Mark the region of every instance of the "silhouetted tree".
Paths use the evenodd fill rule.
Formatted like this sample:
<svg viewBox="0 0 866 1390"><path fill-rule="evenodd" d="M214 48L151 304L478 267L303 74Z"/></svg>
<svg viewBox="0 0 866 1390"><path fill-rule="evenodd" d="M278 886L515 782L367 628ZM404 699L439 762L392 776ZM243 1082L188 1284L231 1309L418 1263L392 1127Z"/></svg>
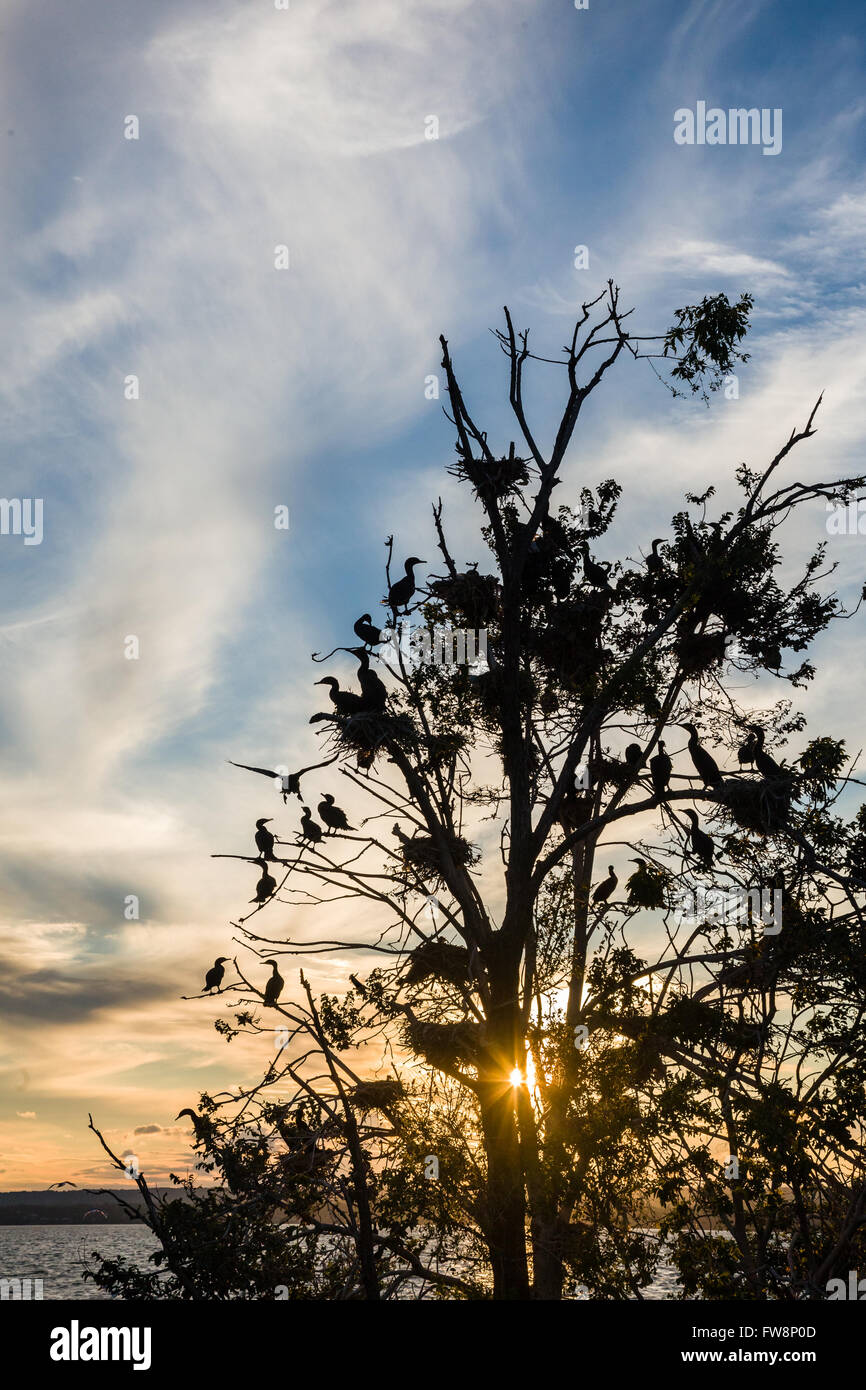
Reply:
<svg viewBox="0 0 866 1390"><path fill-rule="evenodd" d="M486 661L441 662L434 641L387 640L358 662L360 694L312 717L352 796L352 830L285 846L276 892L235 924L237 943L262 958L355 951L383 959L340 998L302 993L263 1010L264 990L241 974L226 987L238 1003L225 1035L269 1030L284 1016L291 1034L256 1090L201 1100L207 1127L196 1144L225 1182L175 1218L214 1231L250 1220L221 1296L228 1296L255 1264L255 1286L295 1284L293 1296L563 1298L582 1286L594 1297L640 1296L667 1242L687 1297L814 1298L862 1246L866 1201L863 1166L865 809L849 824L833 807L853 778L843 742L827 735L803 739L804 720L784 697L765 709L747 700L748 682L766 674L797 689L815 677L806 649L844 608L820 587L833 569L819 543L792 584L784 583L780 532L794 509L819 500L847 502L865 480L784 482L787 457L814 434L818 404L765 467L738 466L739 505L714 513L714 483L688 495L665 537L647 538L643 558L596 559L599 541L613 555L619 483L570 484L575 505L553 505L554 490L580 468L568 453L585 403L620 359L650 358L694 390L713 391L738 361L752 299L715 296L677 312L674 327L656 339L631 335L614 286L583 309L561 360L536 357L506 311L501 346L516 437L498 444L473 418L445 339L441 350L457 453L451 467L481 510L480 550L471 564L455 559L439 501L432 513L441 566L409 599L409 614L427 630L486 632ZM564 375L564 406L548 443L526 413L524 372L540 363ZM345 924L334 940L287 941L282 903L312 911L327 901ZM321 1159L306 1170L280 1122L301 1107ZM297 1260L280 1279L267 1255L275 1223ZM383 1059L372 1078L346 1060L359 1051ZM180 1264L198 1288L199 1256L189 1242ZM247 1179L268 1193L247 1219ZM241 1161L236 1140L241 1124L258 1136ZM388 688L384 706L369 678L377 661ZM377 908L375 937L357 911L363 901ZM274 1086L290 1094L275 1109Z"/></svg>

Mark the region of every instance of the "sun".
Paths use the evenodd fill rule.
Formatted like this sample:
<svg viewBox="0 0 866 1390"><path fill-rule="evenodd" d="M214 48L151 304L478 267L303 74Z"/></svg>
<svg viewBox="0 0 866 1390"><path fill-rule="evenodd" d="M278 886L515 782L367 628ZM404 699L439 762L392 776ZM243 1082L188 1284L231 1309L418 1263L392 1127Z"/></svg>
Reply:
<svg viewBox="0 0 866 1390"><path fill-rule="evenodd" d="M509 1080L511 1085L516 1088L524 1084L524 1078L521 1070L517 1067L515 1067L510 1074Z"/></svg>

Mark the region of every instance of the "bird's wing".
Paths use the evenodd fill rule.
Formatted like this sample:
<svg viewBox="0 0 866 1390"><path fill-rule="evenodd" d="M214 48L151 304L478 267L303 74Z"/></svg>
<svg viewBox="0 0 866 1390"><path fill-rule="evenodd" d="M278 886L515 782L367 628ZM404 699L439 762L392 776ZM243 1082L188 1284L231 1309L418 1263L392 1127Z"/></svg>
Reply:
<svg viewBox="0 0 866 1390"><path fill-rule="evenodd" d="M271 770L237 763L231 760L227 760L229 764L237 767L274 778L279 778L281 775Z"/></svg>
<svg viewBox="0 0 866 1390"><path fill-rule="evenodd" d="M298 778L311 771L327 766L336 761L339 755L335 755L323 762L320 762L301 769L294 775Z"/></svg>

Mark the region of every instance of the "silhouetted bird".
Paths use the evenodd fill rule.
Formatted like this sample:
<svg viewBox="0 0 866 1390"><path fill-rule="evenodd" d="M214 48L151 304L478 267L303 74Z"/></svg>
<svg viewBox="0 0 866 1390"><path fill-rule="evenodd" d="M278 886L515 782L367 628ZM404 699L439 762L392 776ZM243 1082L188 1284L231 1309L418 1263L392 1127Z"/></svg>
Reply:
<svg viewBox="0 0 866 1390"><path fill-rule="evenodd" d="M625 750L625 761L629 768L636 771L640 766L643 756L643 750L640 745L636 743L631 743Z"/></svg>
<svg viewBox="0 0 866 1390"><path fill-rule="evenodd" d="M188 1107L181 1110L175 1118L176 1121L185 1116L190 1116L196 1136L199 1140L205 1137L207 1132L207 1127L205 1122L202 1117L196 1114L191 1108Z"/></svg>
<svg viewBox="0 0 866 1390"><path fill-rule="evenodd" d="M636 871L628 879L626 885L629 905L647 908L659 908L665 906L664 879L658 871L651 868L643 858L636 858L629 861L638 864Z"/></svg>
<svg viewBox="0 0 866 1390"><path fill-rule="evenodd" d="M266 864L262 861L262 874L256 886L255 897L250 902L264 903L272 896L276 889L276 881L274 877L269 874Z"/></svg>
<svg viewBox="0 0 866 1390"><path fill-rule="evenodd" d="M608 865L608 877L597 886L593 894L592 899L593 903L602 903L607 902L616 888L618 883L618 879L615 873L613 865Z"/></svg>
<svg viewBox="0 0 866 1390"><path fill-rule="evenodd" d="M320 818L330 831L344 831L353 829L348 822L344 811L339 807L335 805L335 798L330 794L323 794L323 799L318 805L318 813Z"/></svg>
<svg viewBox="0 0 866 1390"><path fill-rule="evenodd" d="M663 542L664 538L657 538L652 540L651 545L651 552L646 558L645 562L647 571L651 574L656 574L664 571L664 562L657 553L657 547Z"/></svg>
<svg viewBox="0 0 866 1390"><path fill-rule="evenodd" d="M370 669L369 655L364 648L352 648L351 653L356 656L359 662L358 678L362 693L362 711L372 713L381 713L385 711L387 696L387 689L378 675Z"/></svg>
<svg viewBox="0 0 866 1390"><path fill-rule="evenodd" d="M688 748L694 765L705 786L718 787L722 785L723 779L718 766L714 759L700 744L697 729L693 723L681 723L680 726L689 732Z"/></svg>
<svg viewBox="0 0 866 1390"><path fill-rule="evenodd" d="M608 569L598 562L594 561L590 555L588 544L584 541L579 548L583 558L583 573L588 582L595 587L601 589L608 589Z"/></svg>
<svg viewBox="0 0 866 1390"><path fill-rule="evenodd" d="M668 787L672 770L672 762L665 750L665 742L660 740L658 744L659 751L650 761L649 765L651 778L654 791L657 797L661 798L664 794Z"/></svg>
<svg viewBox="0 0 866 1390"><path fill-rule="evenodd" d="M207 971L205 980L204 989L207 992L220 986L224 977L224 963L231 958L220 957L215 960L213 967Z"/></svg>
<svg viewBox="0 0 866 1390"><path fill-rule="evenodd" d="M408 609L408 605L415 593L416 587L414 572L414 566L427 562L417 557L411 556L404 562L405 576L391 585L388 595L387 604L391 609L395 619L400 608Z"/></svg>
<svg viewBox="0 0 866 1390"><path fill-rule="evenodd" d="M380 629L372 624L371 614L365 613L353 624L353 630L365 645L371 647L379 644L382 640L382 634Z"/></svg>
<svg viewBox="0 0 866 1390"><path fill-rule="evenodd" d="M312 843L318 843L323 837L323 833L320 826L312 819L310 810L305 804L302 808L303 814L301 820L302 839L308 840Z"/></svg>
<svg viewBox="0 0 866 1390"><path fill-rule="evenodd" d="M689 833L689 842L692 853L708 868L712 866L714 854L714 842L710 836L700 828L697 815L692 809L686 808L685 813L691 822L691 829Z"/></svg>
<svg viewBox="0 0 866 1390"><path fill-rule="evenodd" d="M781 766L764 750L765 732L761 727L749 725L749 728L755 739L755 747L754 762L757 769L764 778L778 778L785 775Z"/></svg>
<svg viewBox="0 0 866 1390"><path fill-rule="evenodd" d="M737 754L738 762L741 767L754 764L757 747L757 742L753 733L750 733L745 742L738 747Z"/></svg>
<svg viewBox="0 0 866 1390"><path fill-rule="evenodd" d="M279 975L276 960L270 962L272 970L272 976L266 985L264 995L264 1006L275 1006L284 986L284 979Z"/></svg>
<svg viewBox="0 0 866 1390"><path fill-rule="evenodd" d="M256 821L255 843L261 858L267 861L275 862L273 851L275 840L274 834L265 828L266 823L273 818L261 818Z"/></svg>
<svg viewBox="0 0 866 1390"><path fill-rule="evenodd" d="M254 766L241 764L228 760L231 765L279 780L281 784L282 797L285 804L289 795L294 794L301 800L300 780L306 773L329 765L335 761L338 754L327 760L301 769L297 771L286 775L267 769Z"/></svg>
<svg viewBox="0 0 866 1390"><path fill-rule="evenodd" d="M350 715L362 712L366 707L363 697L353 692L341 690L337 679L333 677L325 677L314 683L318 685L329 685L329 697L337 712L342 715Z"/></svg>

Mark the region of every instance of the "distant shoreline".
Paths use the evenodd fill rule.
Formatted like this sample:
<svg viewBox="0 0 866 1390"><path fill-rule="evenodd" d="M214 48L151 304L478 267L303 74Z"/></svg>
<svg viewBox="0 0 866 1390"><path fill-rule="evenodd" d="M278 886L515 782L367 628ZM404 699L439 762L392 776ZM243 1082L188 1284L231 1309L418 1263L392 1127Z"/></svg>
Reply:
<svg viewBox="0 0 866 1390"><path fill-rule="evenodd" d="M77 1225L100 1226L137 1224L136 1219L122 1209L115 1198L121 1198L138 1211L142 1211L142 1204L136 1192L125 1190L106 1190L100 1193L77 1189L67 1192L40 1190L29 1191L25 1190L0 1193L0 1226ZM184 1200L183 1194L174 1189L153 1189L154 1196ZM84 1219L94 1211L101 1211L104 1215Z"/></svg>

